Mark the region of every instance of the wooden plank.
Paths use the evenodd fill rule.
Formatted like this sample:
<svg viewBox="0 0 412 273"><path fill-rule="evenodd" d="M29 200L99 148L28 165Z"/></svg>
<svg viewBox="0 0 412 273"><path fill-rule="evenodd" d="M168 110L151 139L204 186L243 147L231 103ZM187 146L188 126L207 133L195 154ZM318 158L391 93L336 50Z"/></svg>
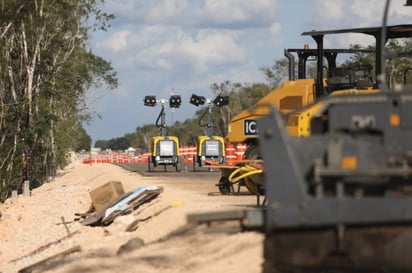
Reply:
<svg viewBox="0 0 412 273"><path fill-rule="evenodd" d="M246 218L246 214L245 210L229 210L227 211L208 212L200 213L196 213L188 214L187 217L187 222L190 224L197 224L208 223L216 221L229 221L238 220L240 221Z"/></svg>
<svg viewBox="0 0 412 273"><path fill-rule="evenodd" d="M35 263L25 267L19 270L18 273L29 273L45 265L49 262L60 259L72 253L81 251L81 246L79 245L73 247L46 258L39 261Z"/></svg>

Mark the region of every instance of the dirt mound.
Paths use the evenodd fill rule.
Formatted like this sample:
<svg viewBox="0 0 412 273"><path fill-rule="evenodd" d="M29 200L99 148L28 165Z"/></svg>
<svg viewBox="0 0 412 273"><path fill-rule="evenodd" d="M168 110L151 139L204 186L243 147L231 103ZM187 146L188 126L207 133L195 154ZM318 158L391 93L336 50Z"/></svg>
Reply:
<svg viewBox="0 0 412 273"><path fill-rule="evenodd" d="M0 221L0 272L16 272L28 266L27 272L61 272L219 272L260 272L263 259L263 234L252 232L242 233L204 232L205 226L188 226L186 218L187 214L192 213L230 209L251 206L256 202L253 196L211 196L203 189L196 190L194 186L186 188L179 187L179 177L164 178L154 177L143 177L136 173L126 171L120 167L108 164L94 165L84 165L75 160L65 171L64 175L32 191L31 197L19 196L15 204L9 199L0 205L1 216ZM162 186L164 190L158 197L129 214L117 217L110 225L94 227L81 225L75 218L75 213L85 212L90 208L91 202L89 192L100 185L112 180L121 181L127 192L141 186L152 185ZM138 219L143 219L156 214L150 220L139 222L134 231L126 231L128 226ZM50 260L42 267L29 267L46 259ZM184 205L164 209L178 200ZM210 189L214 190L214 184L210 182ZM159 210L163 212L156 215Z"/></svg>

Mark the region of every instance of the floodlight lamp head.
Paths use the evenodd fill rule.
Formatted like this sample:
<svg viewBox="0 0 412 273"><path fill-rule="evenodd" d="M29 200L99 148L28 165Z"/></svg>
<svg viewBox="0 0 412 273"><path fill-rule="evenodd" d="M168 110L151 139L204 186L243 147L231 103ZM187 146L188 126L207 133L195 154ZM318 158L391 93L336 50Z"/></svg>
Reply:
<svg viewBox="0 0 412 273"><path fill-rule="evenodd" d="M155 106L157 102L156 100L156 96L145 96L144 101L144 105L147 106L153 107Z"/></svg>
<svg viewBox="0 0 412 273"><path fill-rule="evenodd" d="M206 99L206 98L202 96L198 96L194 94L193 93L190 99L190 103L196 106L203 105L205 103Z"/></svg>
<svg viewBox="0 0 412 273"><path fill-rule="evenodd" d="M225 106L229 104L229 96L225 95L226 96L220 95L219 95L214 99L213 104L214 102L215 106L220 107Z"/></svg>
<svg viewBox="0 0 412 273"><path fill-rule="evenodd" d="M172 108L179 108L181 104L182 100L181 102L181 96L179 95L171 95L169 99L169 107Z"/></svg>
<svg viewBox="0 0 412 273"><path fill-rule="evenodd" d="M404 6L412 6L412 0L407 0Z"/></svg>

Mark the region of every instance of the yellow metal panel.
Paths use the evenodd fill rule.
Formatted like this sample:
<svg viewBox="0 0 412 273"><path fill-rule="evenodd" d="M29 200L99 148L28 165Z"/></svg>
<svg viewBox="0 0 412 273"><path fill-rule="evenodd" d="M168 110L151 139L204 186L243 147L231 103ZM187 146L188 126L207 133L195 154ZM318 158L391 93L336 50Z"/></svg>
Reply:
<svg viewBox="0 0 412 273"><path fill-rule="evenodd" d="M156 156L156 148L155 150L156 145L159 141L167 139L175 142L176 143L177 153L178 157L180 154L179 143L179 139L175 136L164 136L166 137L160 136L154 136L156 137L152 137L151 150L151 152L152 156Z"/></svg>
<svg viewBox="0 0 412 273"><path fill-rule="evenodd" d="M223 137L219 136L211 136L213 137L205 136L198 136L197 141L197 154L198 156L202 156L202 151L201 149L204 142L212 139L217 141L221 143L221 148L222 148L221 152L222 156L225 156L225 141Z"/></svg>
<svg viewBox="0 0 412 273"><path fill-rule="evenodd" d="M345 156L347 157L342 157L341 162L341 168L344 169L356 169L357 167L357 158L354 156Z"/></svg>
<svg viewBox="0 0 412 273"><path fill-rule="evenodd" d="M234 143L242 143L247 142L248 139L256 139L258 135L245 135L244 120L256 120L269 113L272 105L283 114L286 114L291 111L313 102L314 86L315 83L313 79L300 79L295 81L288 81L284 83L279 87L271 92L256 103L253 108L253 112L249 111L249 109L244 110L234 117L228 127L227 142ZM291 128L290 132L296 132L297 128Z"/></svg>
<svg viewBox="0 0 412 273"><path fill-rule="evenodd" d="M394 127L396 127L400 126L400 116L397 114L391 114L390 117L390 125Z"/></svg>

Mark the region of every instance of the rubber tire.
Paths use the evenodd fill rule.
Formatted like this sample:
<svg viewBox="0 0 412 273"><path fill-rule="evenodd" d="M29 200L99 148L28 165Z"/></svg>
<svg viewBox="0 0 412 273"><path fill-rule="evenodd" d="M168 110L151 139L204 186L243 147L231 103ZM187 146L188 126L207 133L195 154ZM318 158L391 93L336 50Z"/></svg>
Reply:
<svg viewBox="0 0 412 273"><path fill-rule="evenodd" d="M177 163L175 165L176 172L181 172L182 170L182 160L179 158Z"/></svg>
<svg viewBox="0 0 412 273"><path fill-rule="evenodd" d="M196 163L197 165L196 159L196 155L194 155L193 158L193 170L195 173L196 169Z"/></svg>
<svg viewBox="0 0 412 273"><path fill-rule="evenodd" d="M263 158L261 154L259 145L257 144L250 144L245 152L245 158L253 160L263 160ZM263 175L254 175L249 177L250 182L252 183L260 186L263 187L265 182L264 179Z"/></svg>
<svg viewBox="0 0 412 273"><path fill-rule="evenodd" d="M148 164L148 172L151 172L152 171L151 164L151 160L149 157Z"/></svg>
<svg viewBox="0 0 412 273"><path fill-rule="evenodd" d="M222 176L219 181L218 185L219 191L222 195L229 195L231 192L231 184L228 179L229 178L225 177Z"/></svg>

